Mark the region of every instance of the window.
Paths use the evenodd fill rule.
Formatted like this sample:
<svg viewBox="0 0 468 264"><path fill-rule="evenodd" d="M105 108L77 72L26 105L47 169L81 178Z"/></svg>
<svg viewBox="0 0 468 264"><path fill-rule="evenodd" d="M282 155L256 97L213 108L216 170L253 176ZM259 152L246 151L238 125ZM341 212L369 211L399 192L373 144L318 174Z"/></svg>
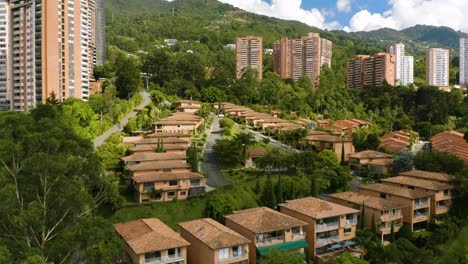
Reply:
<svg viewBox="0 0 468 264"><path fill-rule="evenodd" d="M348 220L352 221L354 218L354 214L347 214L346 216L346 220Z"/></svg>
<svg viewBox="0 0 468 264"><path fill-rule="evenodd" d="M175 192L171 191L172 192L168 192L168 197L172 197L175 196Z"/></svg>
<svg viewBox="0 0 468 264"><path fill-rule="evenodd" d="M194 179L196 180L191 180L190 182L191 186L200 186L201 182L200 179Z"/></svg>
<svg viewBox="0 0 468 264"><path fill-rule="evenodd" d="M150 260L154 260L156 258L160 258L161 256L161 252L159 251L155 252L153 252L145 253L145 259L146 261Z"/></svg>
<svg viewBox="0 0 468 264"><path fill-rule="evenodd" d="M350 234L352 231L352 229L350 228L345 228L344 230L344 234Z"/></svg>
<svg viewBox="0 0 468 264"><path fill-rule="evenodd" d="M225 260L229 258L229 248L221 248L223 249L219 249L219 254L218 259L221 260Z"/></svg>
<svg viewBox="0 0 468 264"><path fill-rule="evenodd" d="M397 215L398 211L398 209L392 209L392 215L395 216Z"/></svg>
<svg viewBox="0 0 468 264"><path fill-rule="evenodd" d="M169 186L174 186L178 185L178 181L176 180L171 180L173 181L169 181Z"/></svg>
<svg viewBox="0 0 468 264"><path fill-rule="evenodd" d="M155 188L154 187L154 183L150 182L151 183L144 183L144 189L146 190Z"/></svg>
<svg viewBox="0 0 468 264"><path fill-rule="evenodd" d="M242 252L242 245L238 245L240 246L236 246L232 247L233 255L235 257L241 256L243 255Z"/></svg>
<svg viewBox="0 0 468 264"><path fill-rule="evenodd" d="M186 194L185 190L184 192L183 190L181 193L182 196L185 196Z"/></svg>
<svg viewBox="0 0 468 264"><path fill-rule="evenodd" d="M386 194L384 193L380 193L380 198L384 198L385 199L386 198Z"/></svg>
<svg viewBox="0 0 468 264"><path fill-rule="evenodd" d="M449 190L444 190L444 196L449 196Z"/></svg>
<svg viewBox="0 0 468 264"><path fill-rule="evenodd" d="M178 248L173 248L168 250L168 255L171 256L178 256L180 253L180 249Z"/></svg>

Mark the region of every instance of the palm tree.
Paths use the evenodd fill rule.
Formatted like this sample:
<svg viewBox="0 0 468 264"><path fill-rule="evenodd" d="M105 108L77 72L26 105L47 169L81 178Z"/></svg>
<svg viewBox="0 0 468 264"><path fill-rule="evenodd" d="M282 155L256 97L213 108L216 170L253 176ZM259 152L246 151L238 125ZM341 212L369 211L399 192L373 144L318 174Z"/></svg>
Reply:
<svg viewBox="0 0 468 264"><path fill-rule="evenodd" d="M234 138L234 142L239 146L242 146L242 155L244 161L246 159L246 155L247 147L252 145L256 143L254 136L250 133L240 133Z"/></svg>

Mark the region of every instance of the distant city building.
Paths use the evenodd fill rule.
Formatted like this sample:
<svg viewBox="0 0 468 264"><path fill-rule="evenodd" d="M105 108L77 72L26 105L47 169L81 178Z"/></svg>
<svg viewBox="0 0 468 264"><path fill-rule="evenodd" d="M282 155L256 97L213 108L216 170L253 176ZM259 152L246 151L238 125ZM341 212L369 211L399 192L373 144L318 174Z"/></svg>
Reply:
<svg viewBox="0 0 468 264"><path fill-rule="evenodd" d="M450 54L449 56L450 51L448 49L436 48L426 49L426 80L427 84L433 86L437 86L441 88L448 87L449 85L449 62Z"/></svg>
<svg viewBox="0 0 468 264"><path fill-rule="evenodd" d="M164 43L169 46L173 46L173 45L177 44L178 40L176 39L166 39L165 38Z"/></svg>
<svg viewBox="0 0 468 264"><path fill-rule="evenodd" d="M326 39L320 38L319 34L315 33L309 33L308 36L298 39L292 39L284 38L274 43L274 66L275 72L281 76L281 78L291 78L297 80L304 75L309 77L312 82L316 82L320 74L321 68L325 64L329 66L331 65L332 52L332 42Z"/></svg>
<svg viewBox="0 0 468 264"><path fill-rule="evenodd" d="M104 65L106 57L106 33L105 26L106 28L105 22L106 24L105 17L105 0L96 0L96 12L95 19L96 17L95 26L95 40L96 38L95 44L96 48L95 57L95 65Z"/></svg>
<svg viewBox="0 0 468 264"><path fill-rule="evenodd" d="M413 56L405 56L405 45L402 43L396 43L398 44L391 45L388 49L388 53L395 56L395 79L396 85L407 85L413 83L414 69L414 61Z"/></svg>
<svg viewBox="0 0 468 264"><path fill-rule="evenodd" d="M28 111L54 94L59 101L71 97L87 100L89 96L89 87L95 61L95 42L96 4L94 0L45 1L32 0L0 0L0 105L1 110Z"/></svg>
<svg viewBox="0 0 468 264"><path fill-rule="evenodd" d="M274 51L273 49L264 49L264 53L270 55L272 55Z"/></svg>
<svg viewBox="0 0 468 264"><path fill-rule="evenodd" d="M462 88L468 88L468 34L462 34L460 38L460 63L459 61L460 67L460 78L459 83Z"/></svg>
<svg viewBox="0 0 468 264"><path fill-rule="evenodd" d="M226 44L225 47L231 50L236 50L236 44Z"/></svg>
<svg viewBox="0 0 468 264"><path fill-rule="evenodd" d="M242 78L243 70L248 67L257 71L258 80L262 79L263 69L263 39L260 37L249 36L245 37L237 38L236 49L236 73L237 79Z"/></svg>
<svg viewBox="0 0 468 264"><path fill-rule="evenodd" d="M378 53L373 56L363 55L358 55L356 58L348 60L347 69L347 87L354 89L362 89L367 86L382 86L385 82L391 85L395 85L395 56L388 53Z"/></svg>

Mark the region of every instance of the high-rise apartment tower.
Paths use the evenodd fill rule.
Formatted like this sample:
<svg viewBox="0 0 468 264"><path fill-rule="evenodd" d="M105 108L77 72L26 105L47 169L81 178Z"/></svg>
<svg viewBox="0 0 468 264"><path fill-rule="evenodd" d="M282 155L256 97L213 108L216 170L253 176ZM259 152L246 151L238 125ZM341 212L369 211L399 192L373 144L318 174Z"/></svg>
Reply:
<svg viewBox="0 0 468 264"><path fill-rule="evenodd" d="M356 58L348 60L347 69L347 87L354 89L362 89L367 86L382 86L385 82L391 85L395 85L395 56L387 53L378 53L373 56L363 55L358 55Z"/></svg>
<svg viewBox="0 0 468 264"><path fill-rule="evenodd" d="M397 85L407 85L413 83L414 73L414 60L412 56L405 56L405 45L402 43L398 43L391 45L388 49L388 53L395 56L395 81Z"/></svg>
<svg viewBox="0 0 468 264"><path fill-rule="evenodd" d="M448 49L436 48L426 49L426 81L428 85L442 87L449 87L449 63L450 53Z"/></svg>
<svg viewBox="0 0 468 264"><path fill-rule="evenodd" d="M260 37L248 36L246 37L242 37L237 39L236 46L236 75L237 79L241 78L245 68L249 67L252 69L257 71L257 76L259 80L262 79L263 69L263 39Z"/></svg>
<svg viewBox="0 0 468 264"><path fill-rule="evenodd" d="M459 84L464 88L468 88L468 34L462 34L460 37L460 63L459 61L460 67L460 77Z"/></svg>

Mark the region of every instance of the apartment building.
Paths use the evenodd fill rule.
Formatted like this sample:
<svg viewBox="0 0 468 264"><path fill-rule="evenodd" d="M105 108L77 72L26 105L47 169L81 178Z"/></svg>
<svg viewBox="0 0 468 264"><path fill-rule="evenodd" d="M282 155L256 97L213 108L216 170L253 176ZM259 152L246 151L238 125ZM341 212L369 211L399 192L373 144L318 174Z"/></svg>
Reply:
<svg viewBox="0 0 468 264"><path fill-rule="evenodd" d="M274 43L274 68L276 73L280 75L281 78L290 78L297 80L303 76L307 76L314 84L320 75L321 67L325 65L331 66L332 50L332 42L326 39L322 38L316 33L309 33L308 36L298 39L292 39L284 38Z"/></svg>
<svg viewBox="0 0 468 264"><path fill-rule="evenodd" d="M453 178L449 175L445 173L430 172L426 171L418 170L410 170L412 171L400 172L399 175L400 175L414 178L428 180L437 182L442 183L450 184Z"/></svg>
<svg viewBox="0 0 468 264"><path fill-rule="evenodd" d="M161 160L153 161L147 163L143 163L132 165L127 167L130 173L131 177L150 172L171 172L175 173L180 172L190 172L191 165L184 161L178 160L167 161Z"/></svg>
<svg viewBox="0 0 468 264"><path fill-rule="evenodd" d="M396 131L388 133L381 137L380 141L379 148L382 148L389 152L393 153L400 152L404 152L408 151L412 141L411 137L416 134L413 132L409 132L401 130L400 131Z"/></svg>
<svg viewBox="0 0 468 264"><path fill-rule="evenodd" d="M344 161L349 161L349 155L355 152L354 144L353 146L352 140L349 139L328 134L329 133L318 131L312 131L308 136L301 140L301 144L304 149L314 149L318 151L322 151L323 150L328 149L333 151L337 157L337 158L341 163L342 156L344 153Z"/></svg>
<svg viewBox="0 0 468 264"><path fill-rule="evenodd" d="M360 185L359 189L359 193L363 195L371 196L389 200L390 201L403 205L402 211L403 217L403 221L408 224L412 231L418 231L426 228L430 220L431 211L430 208L432 194L423 191L415 190L377 183L377 184Z"/></svg>
<svg viewBox="0 0 468 264"><path fill-rule="evenodd" d="M317 122L318 126L324 128L324 129L332 131L333 134L338 135L343 135L347 134L348 136L352 136L354 132L358 129L367 128L369 128L370 124L369 122L363 120L357 119L352 119L338 120L334 121L327 119L323 119L325 120L318 120Z"/></svg>
<svg viewBox="0 0 468 264"><path fill-rule="evenodd" d="M203 122L203 118L200 117L192 113L176 112L170 116L162 119L154 123L156 133L162 132L171 133L178 133L182 132L183 133L190 134L194 132Z"/></svg>
<svg viewBox="0 0 468 264"><path fill-rule="evenodd" d="M429 180L421 179L405 176L398 176L382 179L382 183L388 185L420 191L425 192L431 194L430 206L430 210L432 214L436 216L440 216L448 213L450 207L452 203L452 191L453 187L449 184Z"/></svg>
<svg viewBox="0 0 468 264"><path fill-rule="evenodd" d="M96 4L95 19L96 17L95 26L95 65L104 65L106 57L106 33L105 26L106 28L105 11L105 0L95 0Z"/></svg>
<svg viewBox="0 0 468 264"><path fill-rule="evenodd" d="M133 175L130 179L131 185L133 186L135 198L139 203L154 201L171 201L175 199L182 200L188 199L191 196L204 193L205 179L203 175L189 171L169 172L164 172L159 171L155 172L144 172Z"/></svg>
<svg viewBox="0 0 468 264"><path fill-rule="evenodd" d="M360 210L359 216L360 218L365 217L364 221L367 228L371 230L373 224L372 220L374 219L377 229L377 231L381 238L382 243L387 239L391 232L392 223L394 229L394 233L398 232L403 223L403 217L402 210L405 206L401 204L393 202L389 200L378 197L369 196L353 192L342 192L328 195L329 201L344 206L355 209Z"/></svg>
<svg viewBox="0 0 468 264"><path fill-rule="evenodd" d="M162 149L164 153L171 153L175 154L184 155L186 154L187 146L186 144L165 144L164 142ZM143 144L145 145L136 146L129 149L131 153L135 154L140 153L154 153L159 151L159 147L158 144Z"/></svg>
<svg viewBox="0 0 468 264"><path fill-rule="evenodd" d="M308 224L303 221L277 211L265 207L262 207L236 211L231 214L225 216L225 225L229 228L233 230L251 241L249 245L249 263L256 263L261 255L267 254L271 249L275 248L282 251L287 251L291 254L304 254L305 250L309 247L305 239L305 234L302 228ZM258 251L260 256L256 256Z"/></svg>
<svg viewBox="0 0 468 264"><path fill-rule="evenodd" d="M378 53L373 56L360 55L353 59L348 60L347 69L347 87L354 89L362 89L367 86L381 86L385 82L391 85L395 85L395 56L387 53Z"/></svg>
<svg viewBox="0 0 468 264"><path fill-rule="evenodd" d="M174 103L174 105L176 110L180 112L194 113L202 107L202 103L197 101L189 100L180 100Z"/></svg>
<svg viewBox="0 0 468 264"><path fill-rule="evenodd" d="M236 76L239 80L242 76L244 69L249 67L257 72L257 78L261 81L263 74L263 39L260 37L249 36L245 37L237 38L236 45Z"/></svg>
<svg viewBox="0 0 468 264"><path fill-rule="evenodd" d="M181 237L188 241L189 243L187 259L190 264L248 264L249 262L249 246L250 240L237 233L233 230L209 218L205 218L186 222L179 223Z"/></svg>
<svg viewBox="0 0 468 264"><path fill-rule="evenodd" d="M426 50L426 81L427 85L436 86L440 88L445 89L449 86L449 80L450 52L448 49L436 48L431 48Z"/></svg>
<svg viewBox="0 0 468 264"><path fill-rule="evenodd" d="M186 139L178 138L167 137L165 138L144 138L131 142L136 145L134 146L151 145L161 143L165 145L175 144L186 145L187 147L190 145L188 141Z"/></svg>
<svg viewBox="0 0 468 264"><path fill-rule="evenodd" d="M0 67L0 76L7 70L7 74L10 78L9 82L1 81L4 77L0 77L0 103L2 109L6 109L9 102L9 109L16 111L28 111L54 94L59 101L71 97L87 100L89 96L89 81L92 76L94 56L94 38L95 4L94 0L44 1L11 0L7 1L3 0L0 5L3 10L4 14L0 15L0 23L5 25L1 38L8 41L6 52L9 63L6 67ZM5 60L5 50L0 43L0 61ZM9 9L4 11L7 4Z"/></svg>
<svg viewBox="0 0 468 264"><path fill-rule="evenodd" d="M464 134L457 131L452 130L443 132L436 135L431 138L431 145L433 150L449 153L456 156L461 159L464 160L465 164L468 164L468 142L464 138Z"/></svg>
<svg viewBox="0 0 468 264"><path fill-rule="evenodd" d="M155 161L179 161L186 162L187 158L186 155L166 152L165 153L149 152L139 152L141 153L136 153L122 158L122 159L127 166L133 165L137 164L148 163Z"/></svg>
<svg viewBox="0 0 468 264"><path fill-rule="evenodd" d="M388 47L388 53L395 56L395 85L407 85L413 83L414 73L414 60L413 56L405 56L405 45L402 43L397 43Z"/></svg>
<svg viewBox="0 0 468 264"><path fill-rule="evenodd" d="M306 236L306 240L309 245L309 255L314 256L319 255L331 250L336 250L354 244L351 239L355 237L355 234L359 210L353 209L313 197L308 197L300 199L291 200L279 205L280 212L308 223L304 228Z"/></svg>
<svg viewBox="0 0 468 264"><path fill-rule="evenodd" d="M114 228L118 234L122 237L126 244L125 248L117 260L117 263L128 263L132 264L151 263L187 264L187 248L190 244L169 227L157 218L150 218L114 224Z"/></svg>
<svg viewBox="0 0 468 264"><path fill-rule="evenodd" d="M10 32L9 28L10 26L10 19L9 21L10 13L9 4L7 0L0 0L0 111L10 109L10 100L11 96L10 91L10 74L8 70L10 67L10 54L9 50L10 44L9 36Z"/></svg>
<svg viewBox="0 0 468 264"><path fill-rule="evenodd" d="M386 174L392 171L393 165L393 156L389 154L371 150L364 150L366 151L357 152L349 155L349 162L350 166L355 172L359 172L363 169L367 170L370 174Z"/></svg>

